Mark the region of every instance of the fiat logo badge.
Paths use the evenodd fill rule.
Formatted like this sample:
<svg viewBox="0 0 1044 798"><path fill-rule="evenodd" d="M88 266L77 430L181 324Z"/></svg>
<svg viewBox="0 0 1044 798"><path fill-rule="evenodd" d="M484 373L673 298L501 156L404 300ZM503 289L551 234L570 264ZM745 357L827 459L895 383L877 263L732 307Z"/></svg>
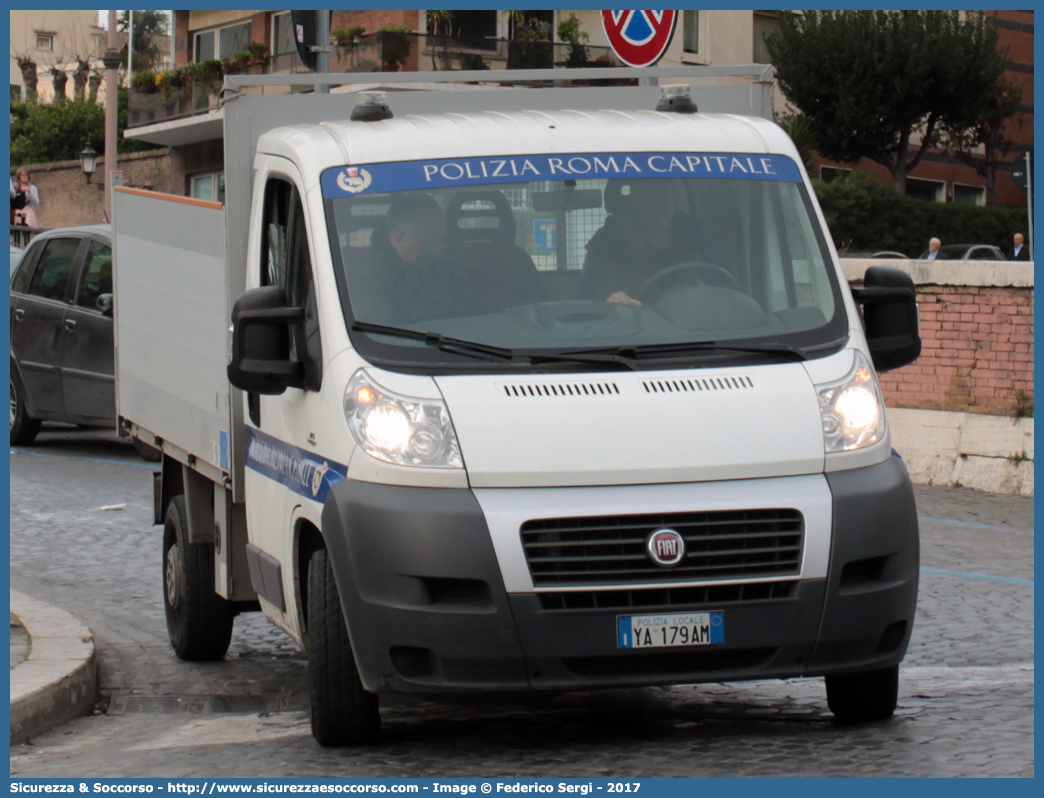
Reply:
<svg viewBox="0 0 1044 798"><path fill-rule="evenodd" d="M652 532L647 539L647 549L650 559L659 566L667 568L676 566L682 561L685 555L685 543L683 537L673 529L664 528Z"/></svg>

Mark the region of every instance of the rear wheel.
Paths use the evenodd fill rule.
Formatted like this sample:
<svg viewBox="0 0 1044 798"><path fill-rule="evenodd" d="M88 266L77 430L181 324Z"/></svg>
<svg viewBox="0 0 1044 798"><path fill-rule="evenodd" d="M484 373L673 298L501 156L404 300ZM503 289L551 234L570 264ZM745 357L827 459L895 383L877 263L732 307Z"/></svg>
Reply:
<svg viewBox="0 0 1044 798"><path fill-rule="evenodd" d="M180 495L172 498L165 517L163 554L164 600L169 639L177 657L187 661L203 661L221 659L229 647L235 614L234 604L214 592L214 556L212 544L193 544L188 541L188 525L184 497Z"/></svg>
<svg viewBox="0 0 1044 798"><path fill-rule="evenodd" d="M828 706L839 723L857 723L891 718L897 705L899 667L897 665L887 668L859 673L825 677Z"/></svg>
<svg viewBox="0 0 1044 798"><path fill-rule="evenodd" d="M10 445L27 445L33 442L39 431L41 422L28 416L25 400L25 391L12 360L10 374L10 407L9 411L10 429Z"/></svg>
<svg viewBox="0 0 1044 798"><path fill-rule="evenodd" d="M331 565L326 550L319 550L313 554L309 564L307 582L308 620L308 652L312 733L318 743L326 748L366 743L376 738L381 730L377 695L364 690L360 680L347 630Z"/></svg>

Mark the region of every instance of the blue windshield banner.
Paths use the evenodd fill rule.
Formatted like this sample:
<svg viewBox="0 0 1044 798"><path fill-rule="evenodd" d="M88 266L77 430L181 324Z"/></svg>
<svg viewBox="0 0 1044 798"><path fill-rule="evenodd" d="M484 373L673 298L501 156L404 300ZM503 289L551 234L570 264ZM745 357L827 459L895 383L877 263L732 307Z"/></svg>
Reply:
<svg viewBox="0 0 1044 798"><path fill-rule="evenodd" d="M322 176L323 197L328 199L400 191L551 180L655 178L719 178L789 182L802 182L797 164L786 156L742 153L664 152L633 153L592 153L497 156L379 163L327 169Z"/></svg>

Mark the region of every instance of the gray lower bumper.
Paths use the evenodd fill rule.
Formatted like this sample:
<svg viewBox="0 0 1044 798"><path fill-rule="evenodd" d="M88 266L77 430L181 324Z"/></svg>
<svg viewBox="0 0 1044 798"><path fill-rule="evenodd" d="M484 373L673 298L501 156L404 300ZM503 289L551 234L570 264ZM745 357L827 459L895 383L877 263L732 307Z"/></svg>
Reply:
<svg viewBox="0 0 1044 798"><path fill-rule="evenodd" d="M424 692L502 691L684 683L807 676L889 666L902 660L912 629L916 600L919 556L916 511L910 482L901 461L896 456L877 466L825 475L833 496L833 542L827 579L801 580L787 596L719 605L643 608L643 612L725 609L726 643L710 647L640 652L616 649L616 616L636 611L607 609L552 609L533 593L507 595L482 511L471 490L399 487L346 480L333 488L323 511L323 529L335 571L351 639L364 685L375 692Z"/></svg>

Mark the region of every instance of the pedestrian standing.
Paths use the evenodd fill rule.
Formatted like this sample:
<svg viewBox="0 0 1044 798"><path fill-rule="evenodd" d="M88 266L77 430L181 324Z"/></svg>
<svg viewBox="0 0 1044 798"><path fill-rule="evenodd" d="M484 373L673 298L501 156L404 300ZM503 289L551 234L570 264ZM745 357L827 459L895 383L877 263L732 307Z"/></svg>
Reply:
<svg viewBox="0 0 1044 798"><path fill-rule="evenodd" d="M26 199L23 207L14 211L12 224L34 228L38 227L38 221L35 214L34 208L39 206L40 201L38 188L32 184L29 171L25 166L17 170L13 185L13 192L21 193Z"/></svg>
<svg viewBox="0 0 1044 798"><path fill-rule="evenodd" d="M1008 260L1015 261L1029 261L1029 250L1024 244L1024 237L1022 233L1015 233L1013 241L1014 245L1008 255Z"/></svg>

